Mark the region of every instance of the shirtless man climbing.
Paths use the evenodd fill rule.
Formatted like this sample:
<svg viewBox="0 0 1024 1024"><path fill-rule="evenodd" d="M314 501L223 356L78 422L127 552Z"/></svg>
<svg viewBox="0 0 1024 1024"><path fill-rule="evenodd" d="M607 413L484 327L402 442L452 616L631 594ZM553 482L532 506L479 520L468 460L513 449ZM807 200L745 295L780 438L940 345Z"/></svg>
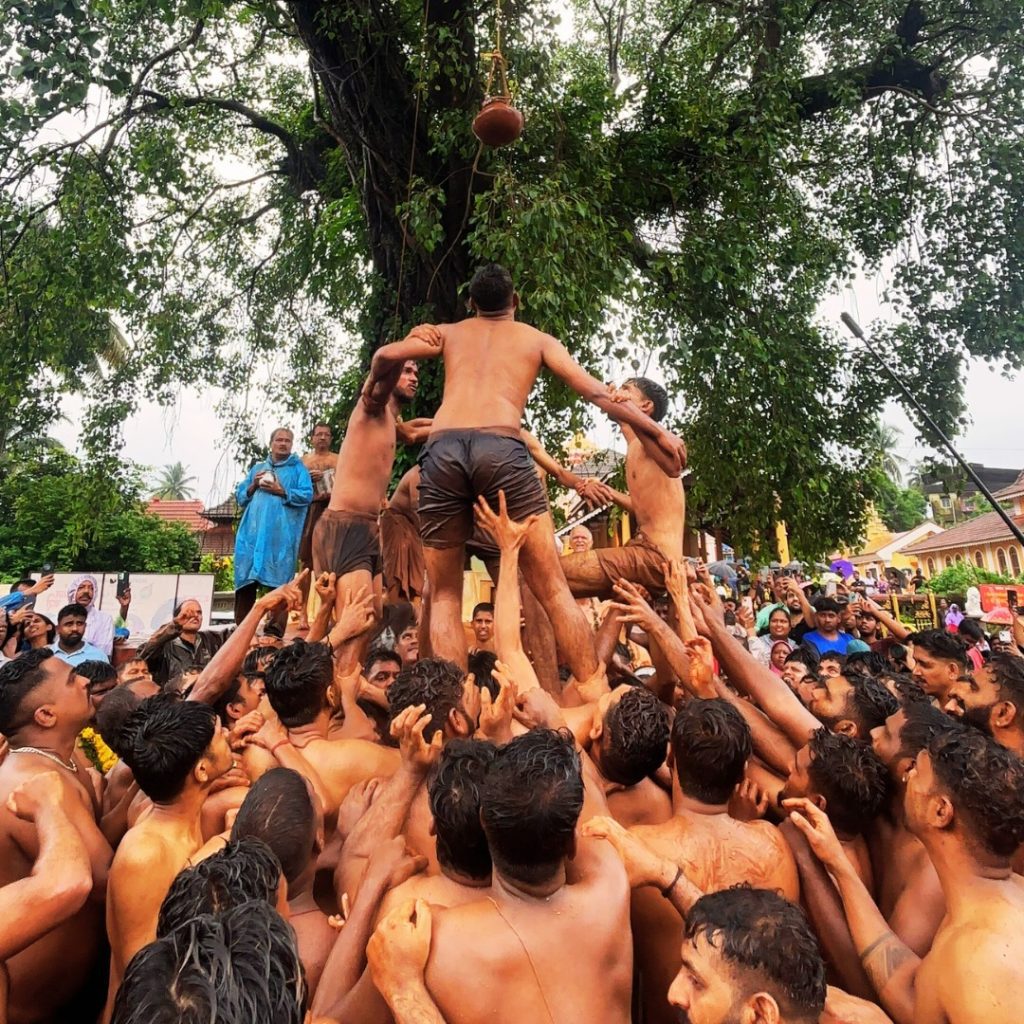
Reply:
<svg viewBox="0 0 1024 1024"><path fill-rule="evenodd" d="M381 610L382 569L378 529L378 519L390 479L398 436L409 444L422 439L421 431L430 421L414 421L400 426L398 417L401 407L412 401L417 391L418 375L416 363L409 358L389 365L387 372L371 374L351 415L336 463L334 481L328 506L313 531L312 552L315 574L335 573L337 577L335 618L356 591L364 587L374 592L378 618ZM398 345L422 345L417 329Z"/></svg>
<svg viewBox="0 0 1024 1024"><path fill-rule="evenodd" d="M571 591L575 597L611 597L613 584L623 578L652 590L664 588L663 564L683 558L683 534L685 515L685 496L679 473L666 472L663 462L653 450L651 440L639 434L626 423L620 426L628 444L625 463L628 494L624 494L597 480L587 481L581 494L617 504L636 518L639 530L625 546L575 551L562 557L561 564ZM667 411L668 397L663 387L646 378L634 378L623 383L614 393L614 400L634 407L659 422Z"/></svg>
<svg viewBox="0 0 1024 1024"><path fill-rule="evenodd" d="M556 339L515 320L518 298L507 270L492 263L476 273L469 287L470 305L476 315L458 323L418 329L403 341L381 347L374 356L371 382L385 379L404 360L444 356L445 392L422 456L419 512L433 606L430 631L433 653L466 666L467 654L460 630L464 548L473 532L473 502L481 494L496 508L498 489L504 489L510 513L515 520L537 515L523 550L523 568L530 586L549 615L560 649L577 679L587 680L599 670L592 635L567 586L551 536L554 530L545 496L519 431L525 403L541 368L545 366L573 390L650 441L665 472L678 475L685 464L685 445L628 402L616 402L606 387L581 368Z"/></svg>

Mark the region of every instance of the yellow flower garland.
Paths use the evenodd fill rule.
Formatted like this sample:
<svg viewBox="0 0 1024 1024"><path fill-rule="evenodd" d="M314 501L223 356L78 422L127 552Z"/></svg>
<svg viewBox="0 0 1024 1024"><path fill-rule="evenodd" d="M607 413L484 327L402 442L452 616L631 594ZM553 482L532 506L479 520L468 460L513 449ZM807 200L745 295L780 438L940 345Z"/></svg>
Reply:
<svg viewBox="0 0 1024 1024"><path fill-rule="evenodd" d="M79 744L91 761L102 774L107 774L114 765L118 762L119 758L107 745L99 734L91 727L87 727L79 734Z"/></svg>

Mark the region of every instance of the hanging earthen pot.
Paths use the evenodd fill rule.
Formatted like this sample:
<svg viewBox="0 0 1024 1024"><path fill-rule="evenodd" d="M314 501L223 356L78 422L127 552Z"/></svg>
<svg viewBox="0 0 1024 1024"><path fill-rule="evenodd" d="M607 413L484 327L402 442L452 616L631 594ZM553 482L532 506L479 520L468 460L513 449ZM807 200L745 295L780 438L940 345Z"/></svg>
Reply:
<svg viewBox="0 0 1024 1024"><path fill-rule="evenodd" d="M509 97L501 95L487 98L484 102L480 111L473 120L472 129L477 138L486 145L493 147L505 146L517 140L521 134L524 124L523 114L509 103Z"/></svg>

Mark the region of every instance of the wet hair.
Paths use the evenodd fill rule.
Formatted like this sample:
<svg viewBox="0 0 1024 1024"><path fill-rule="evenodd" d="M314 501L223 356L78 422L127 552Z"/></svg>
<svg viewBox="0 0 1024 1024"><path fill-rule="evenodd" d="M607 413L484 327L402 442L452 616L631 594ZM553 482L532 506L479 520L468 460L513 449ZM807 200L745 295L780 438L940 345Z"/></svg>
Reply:
<svg viewBox="0 0 1024 1024"><path fill-rule="evenodd" d="M815 649L808 646L799 646L786 657L786 663L795 662L805 665L812 673L816 673L820 663L820 657Z"/></svg>
<svg viewBox="0 0 1024 1024"><path fill-rule="evenodd" d="M304 1024L308 997L304 971L293 930L271 905L258 901L249 901L220 916L206 914L186 921L181 927L139 950L129 963L115 1001L112 1024L249 1024Z"/></svg>
<svg viewBox="0 0 1024 1024"><path fill-rule="evenodd" d="M411 628L415 627L417 620L416 609L410 602L398 601L384 605L382 617L376 630L371 637L370 646L388 646L392 643L397 643L404 632ZM389 632L392 639L386 639Z"/></svg>
<svg viewBox="0 0 1024 1024"><path fill-rule="evenodd" d="M871 729L883 724L887 717L897 711L900 703L882 683L873 677L854 674L844 676L851 685L852 689L847 700L847 711L857 723L861 737L866 742Z"/></svg>
<svg viewBox="0 0 1024 1024"><path fill-rule="evenodd" d="M293 884L307 868L313 856L317 829L316 813L306 780L296 771L278 766L263 774L250 788L239 810L231 832L232 842L252 838L263 841L275 855L289 885Z"/></svg>
<svg viewBox="0 0 1024 1024"><path fill-rule="evenodd" d="M272 907L276 905L282 871L279 862L269 846L256 838L249 837L230 842L220 851L181 871L174 880L160 907L156 934L159 939L195 918L204 915L220 916L243 904L256 901Z"/></svg>
<svg viewBox="0 0 1024 1024"><path fill-rule="evenodd" d="M884 685L886 680L891 680L897 692L897 699L901 707L914 702L929 702L928 696L914 678L910 674L886 668L878 676L879 681Z"/></svg>
<svg viewBox="0 0 1024 1024"><path fill-rule="evenodd" d="M986 667L998 689L1002 698L1014 704L1018 710L1018 724L1024 726L1024 658L1002 653L994 655Z"/></svg>
<svg viewBox="0 0 1024 1024"><path fill-rule="evenodd" d="M443 866L477 880L489 878L491 873L491 858L480 815L481 788L489 767L495 758L496 748L491 742L468 739L452 739L444 748L437 766L433 769L428 785L429 806L434 819L438 862Z"/></svg>
<svg viewBox="0 0 1024 1024"><path fill-rule="evenodd" d="M482 612L489 613L493 616L494 612L494 607L493 603L487 602L479 602L473 609L471 619L475 619L478 613Z"/></svg>
<svg viewBox="0 0 1024 1024"><path fill-rule="evenodd" d="M124 723L118 742L141 790L156 803L171 801L181 793L191 772L212 743L218 726L216 715L212 708L199 702L183 701L163 693L142 701Z"/></svg>
<svg viewBox="0 0 1024 1024"><path fill-rule="evenodd" d="M904 714L904 719L899 738L900 743L899 758L915 758L919 752L927 747L936 736L962 729L964 725L951 716L938 709L928 700L912 699L901 704Z"/></svg>
<svg viewBox="0 0 1024 1024"><path fill-rule="evenodd" d="M829 661L837 664L841 673L845 669L846 663L846 657L840 653L835 651L826 651L821 653L819 665Z"/></svg>
<svg viewBox="0 0 1024 1024"><path fill-rule="evenodd" d="M824 1008L826 993L826 971L818 942L802 910L774 891L739 886L702 896L686 915L685 938L692 942L701 936L720 953L742 985L745 975L751 976L745 995L761 990L768 992L778 1003L783 1019L794 1024L815 1024Z"/></svg>
<svg viewBox="0 0 1024 1024"><path fill-rule="evenodd" d="M107 745L124 761L128 747L125 740L124 727L133 713L142 704L142 699L126 686L122 685L108 693L96 711L96 729Z"/></svg>
<svg viewBox="0 0 1024 1024"><path fill-rule="evenodd" d="M719 804L727 802L736 786L743 778L745 768L752 751L751 731L740 713L723 699L706 700L691 700L684 703L677 713L671 729L671 746L676 772L682 793L705 804Z"/></svg>
<svg viewBox="0 0 1024 1024"><path fill-rule="evenodd" d="M510 273L498 263L490 263L479 268L471 280L468 291L469 297L480 312L499 312L511 306L514 291L514 286Z"/></svg>
<svg viewBox="0 0 1024 1024"><path fill-rule="evenodd" d="M76 602L72 602L62 607L58 613L57 618L58 626L63 619L72 616L87 618L88 612L85 606Z"/></svg>
<svg viewBox="0 0 1024 1024"><path fill-rule="evenodd" d="M968 666L967 647L961 639L945 630L933 629L912 634L906 639L914 644L915 649L920 649L936 658L955 662L965 671Z"/></svg>
<svg viewBox="0 0 1024 1024"><path fill-rule="evenodd" d="M497 659L495 652L479 650L468 656L468 672L473 675L475 683L479 689L487 689L493 699L497 699L500 691L499 685L492 675Z"/></svg>
<svg viewBox="0 0 1024 1024"><path fill-rule="evenodd" d="M865 675L876 677L886 669L886 661L879 653L872 651L857 651L847 655L845 668L848 673L853 673L861 676Z"/></svg>
<svg viewBox="0 0 1024 1024"><path fill-rule="evenodd" d="M245 655L240 672L241 675L248 676L254 676L263 671L261 667L261 656L263 653L263 648L252 648Z"/></svg>
<svg viewBox="0 0 1024 1024"><path fill-rule="evenodd" d="M117 684L117 671L109 662L96 660L88 660L78 665L75 669L76 674L83 676L89 680L89 690L91 694L95 689L109 683L111 691Z"/></svg>
<svg viewBox="0 0 1024 1024"><path fill-rule="evenodd" d="M391 722L404 710L410 706L424 704L431 718L423 733L424 739L429 742L437 731L443 730L451 710L462 707L464 672L454 663L440 658L430 658L420 660L402 671L387 690Z"/></svg>
<svg viewBox="0 0 1024 1024"><path fill-rule="evenodd" d="M513 880L529 884L541 883L551 878L574 848L576 826L583 804L584 789L579 758L572 735L568 730L536 729L513 739L497 750L481 786L481 817L494 867Z"/></svg>
<svg viewBox="0 0 1024 1024"><path fill-rule="evenodd" d="M928 751L935 775L941 787L949 793L957 816L972 840L988 853L1000 858L1010 858L1024 842L1024 761L977 729L966 728L937 735L929 742Z"/></svg>
<svg viewBox="0 0 1024 1024"><path fill-rule="evenodd" d="M396 665L400 670L403 663L400 655L392 649L383 645L379 645L371 648L365 659L363 669L365 675L369 675L371 669L376 663L383 662L387 662Z"/></svg>
<svg viewBox="0 0 1024 1024"><path fill-rule="evenodd" d="M285 727L290 728L310 724L327 705L327 693L333 677L333 663L331 650L322 643L310 643L297 638L291 645L280 650L265 671L266 696Z"/></svg>
<svg viewBox="0 0 1024 1024"><path fill-rule="evenodd" d="M813 607L816 612L819 612L840 614L843 610L844 606L834 599L826 596L818 596L813 603Z"/></svg>
<svg viewBox="0 0 1024 1024"><path fill-rule="evenodd" d="M20 713L29 694L45 680L46 674L42 668L42 663L55 656L52 650L44 647L28 651L0 666L0 733L9 737L27 725L32 717L31 713L25 721L19 720L25 716Z"/></svg>
<svg viewBox="0 0 1024 1024"><path fill-rule="evenodd" d="M604 717L600 756L600 771L609 781L628 786L634 785L657 770L665 761L670 732L667 709L649 689L631 686L616 704L612 705Z"/></svg>
<svg viewBox="0 0 1024 1024"><path fill-rule="evenodd" d="M122 663L117 668L117 672L119 680L123 680L127 673L129 667L136 664L144 664L149 672L149 665L145 658L137 657L133 657Z"/></svg>
<svg viewBox="0 0 1024 1024"><path fill-rule="evenodd" d="M644 397L652 403L652 409L649 417L656 422L662 420L667 412L669 402L668 393L664 387L651 379L644 377L635 377L627 380L623 383L634 385Z"/></svg>
<svg viewBox="0 0 1024 1024"><path fill-rule="evenodd" d="M958 635L968 638L972 642L976 642L985 639L985 633L981 625L977 620L969 618L964 618L959 624L957 628Z"/></svg>
<svg viewBox="0 0 1024 1024"><path fill-rule="evenodd" d="M848 835L860 835L883 808L889 795L890 777L886 767L869 746L846 735L833 733L823 727L813 733L808 745L811 758L808 773L814 791L825 798L827 814L837 830Z"/></svg>

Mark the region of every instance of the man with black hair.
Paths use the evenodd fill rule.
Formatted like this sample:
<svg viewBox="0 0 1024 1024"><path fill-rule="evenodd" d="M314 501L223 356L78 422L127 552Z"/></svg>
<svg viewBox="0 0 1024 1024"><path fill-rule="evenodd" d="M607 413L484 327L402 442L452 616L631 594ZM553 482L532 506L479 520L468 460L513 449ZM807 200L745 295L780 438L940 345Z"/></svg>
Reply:
<svg viewBox="0 0 1024 1024"><path fill-rule="evenodd" d="M665 762L670 733L668 712L656 695L642 686L621 685L591 705L592 720L585 746L604 782L604 790L610 815L625 826L661 824L672 816L671 797L651 778Z"/></svg>
<svg viewBox="0 0 1024 1024"><path fill-rule="evenodd" d="M341 447L337 457L329 503L312 532L312 556L315 576L325 572L336 574L335 619L340 618L341 610L356 592L363 588L374 594L377 617L381 614L382 592L382 566L378 525L378 517L388 490L397 442L413 443L423 439L430 420L411 421L407 429L400 429L400 410L415 398L418 385L418 369L414 359L403 359L378 376L371 373L349 418ZM417 327L405 341L417 336L423 329Z"/></svg>
<svg viewBox="0 0 1024 1024"><path fill-rule="evenodd" d="M848 735L865 743L869 742L871 730L882 724L888 716L896 711L898 705L896 700L883 684L869 676L853 675L840 675L823 678L814 690L809 709L830 731Z"/></svg>
<svg viewBox="0 0 1024 1024"><path fill-rule="evenodd" d="M921 840L936 868L948 909L929 951L922 959L894 934L864 885L849 866L826 816L809 801L791 801L791 817L838 885L852 936L882 1005L897 1024L984 1022L988 1024L1015 1024L1020 1019L1019 992L1024 981L1024 963L1020 955L1020 922L1024 913L1024 879L1012 872L1011 859L1024 840L1024 762L976 729L959 729L934 736L908 772L904 809L909 830Z"/></svg>
<svg viewBox="0 0 1024 1024"><path fill-rule="evenodd" d="M473 642L470 646L469 653L471 654L477 651L494 651L494 604L487 602L480 602L473 608L470 623L473 634Z"/></svg>
<svg viewBox="0 0 1024 1024"><path fill-rule="evenodd" d="M315 991L336 935L326 915L315 900L313 891L317 859L325 844L323 810L309 782L295 770L279 767L266 772L254 783L244 800L232 827L232 843L248 838L261 839L276 855L287 886L288 917L295 931L310 990ZM199 868L215 859L210 857Z"/></svg>
<svg viewBox="0 0 1024 1024"><path fill-rule="evenodd" d="M556 339L515 320L519 300L507 270L493 263L478 270L469 287L469 304L475 315L454 324L416 328L404 341L380 347L374 355L370 384L387 379L406 360L444 356L446 389L421 460L419 515L431 595L430 639L433 653L465 665L466 653L460 634L462 581L465 546L474 531L473 503L481 494L496 508L499 490L504 490L512 519L523 520L535 515L523 551L523 568L528 584L544 608L555 631L558 646L577 679L590 679L599 669L592 636L583 613L571 596L551 538L554 529L545 494L520 431L525 404L542 366L617 422L629 424L645 441L664 472L677 478L685 464L685 445L628 401L618 402L606 387L581 368Z"/></svg>
<svg viewBox="0 0 1024 1024"><path fill-rule="evenodd" d="M669 990L668 1000L692 1024L729 1024L745 1020L783 1024L817 1024L826 1004L826 973L818 943L801 909L773 891L739 886L703 896L687 912L680 955L681 967Z"/></svg>
<svg viewBox="0 0 1024 1024"><path fill-rule="evenodd" d="M155 938L160 905L175 877L203 848L202 809L214 782L234 765L225 730L211 707L194 701L183 701L168 693L143 700L123 725L118 743L141 791L153 802L153 809L126 833L113 858L107 895L107 929L111 947L111 966L107 1016L127 963L136 952Z"/></svg>
<svg viewBox="0 0 1024 1024"><path fill-rule="evenodd" d="M631 833L660 855L674 862L687 878L700 892L711 892L741 883L776 889L795 900L800 889L794 860L778 829L766 821L743 822L730 817L728 805L736 787L742 782L752 750L751 730L738 711L722 699L692 700L685 702L677 712L671 731L672 761L678 788L673 817L663 824L632 828ZM658 893L640 889L633 894L634 945L640 970L645 1011L652 1024L673 1020L665 995L679 968L679 914Z"/></svg>
<svg viewBox="0 0 1024 1024"><path fill-rule="evenodd" d="M84 661L76 667L76 672L88 679L88 691L94 707L98 709L105 696L117 686L118 677L116 669L107 661Z"/></svg>
<svg viewBox="0 0 1024 1024"><path fill-rule="evenodd" d="M685 495L679 473L666 472L663 462L653 454L648 443L626 422L619 426L627 443L625 466L628 494L620 492L597 480L588 480L581 492L585 498L602 503L613 502L635 518L638 529L624 546L596 548L580 552L574 551L562 557L562 567L574 597L611 597L614 583L623 578L652 590L664 588L664 565L683 558L683 537L685 517ZM613 392L614 401L634 407L658 423L666 415L669 397L662 386L646 377L628 379Z"/></svg>
<svg viewBox="0 0 1024 1024"><path fill-rule="evenodd" d="M293 931L273 907L260 899L239 904L222 915L206 914L192 919L142 950L132 959L115 1002L113 1024L203 1024L214 1020L228 1024L305 1024L308 998L305 979Z"/></svg>
<svg viewBox="0 0 1024 1024"><path fill-rule="evenodd" d="M855 637L839 630L841 612L845 609L834 598L823 596L815 600L813 604L816 627L803 635L802 643L812 646L821 657L827 652L834 652L845 656L852 646L856 647Z"/></svg>
<svg viewBox="0 0 1024 1024"><path fill-rule="evenodd" d="M265 674L265 691L271 707L286 730L290 740L317 774L324 787L324 812L331 828L341 802L351 787L357 783L376 776L391 776L398 764L398 752L361 739L328 739L331 710L327 699L334 675L334 666L330 649L322 644L297 640L278 652Z"/></svg>
<svg viewBox="0 0 1024 1024"><path fill-rule="evenodd" d="M84 640L86 629L88 610L81 604L73 603L60 608L57 618L57 640L49 647L57 656L72 666L76 666L86 661L110 661L105 652L98 647Z"/></svg>
<svg viewBox="0 0 1024 1024"><path fill-rule="evenodd" d="M966 673L970 664L966 645L957 637L940 628L912 634L907 638L908 644L912 645L913 663L912 674L928 695L936 699L942 707L946 704L951 687Z"/></svg>
<svg viewBox="0 0 1024 1024"><path fill-rule="evenodd" d="M1024 658L1007 654L997 654L986 664L961 677L947 691L946 711L983 730L998 743L1024 758Z"/></svg>
<svg viewBox="0 0 1024 1024"><path fill-rule="evenodd" d="M6 962L10 983L7 1011L12 1021L33 1023L50 1019L76 994L88 975L102 941L102 906L112 854L110 843L97 824L99 803L88 773L88 761L76 748L77 736L95 715L88 693L88 680L46 647L27 652L0 667L0 731L10 747L0 767L0 887L24 880L32 874L39 850L40 838L37 824L10 811L6 804L11 794L43 773L57 773L65 812L87 850L92 880L91 896L77 913L26 947Z"/></svg>
<svg viewBox="0 0 1024 1024"><path fill-rule="evenodd" d="M230 731L234 729L238 723L258 710L259 704L265 692L265 677L263 672L258 670L248 672L243 669L234 679L227 689L212 705L223 725Z"/></svg>
<svg viewBox="0 0 1024 1024"><path fill-rule="evenodd" d="M494 881L486 899L435 912L430 955L425 974L426 986L448 1024L473 1024L484 1019L499 1024L531 1020L624 1024L629 1021L632 966L629 932L628 880L616 854L600 841L577 837L576 827L585 801L584 771L570 733L540 727L499 747L481 786L481 818L493 866ZM588 779L585 802L594 810L601 804Z"/></svg>

